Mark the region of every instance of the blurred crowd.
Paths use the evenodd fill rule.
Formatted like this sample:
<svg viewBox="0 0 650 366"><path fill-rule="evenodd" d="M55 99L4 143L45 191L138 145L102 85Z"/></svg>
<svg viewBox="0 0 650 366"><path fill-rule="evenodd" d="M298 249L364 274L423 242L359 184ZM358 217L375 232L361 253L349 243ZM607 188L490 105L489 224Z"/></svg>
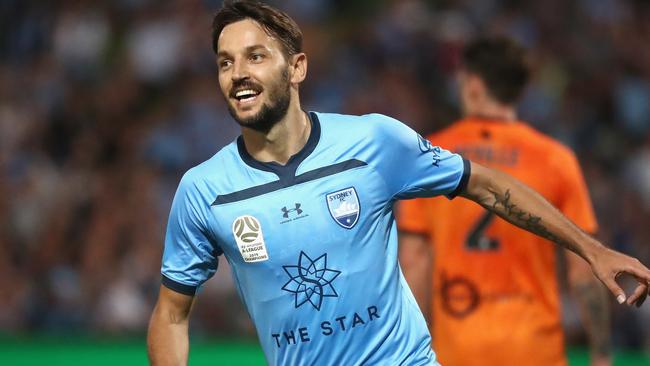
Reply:
<svg viewBox="0 0 650 366"><path fill-rule="evenodd" d="M43 332L143 333L160 284L160 263L165 225L175 188L184 171L211 156L238 135L239 128L228 113L219 90L211 41L211 16L220 5L220 0L183 0L47 1L0 0L0 333ZM473 37L489 34L508 34L528 48L535 76L521 103L520 117L538 129L562 140L578 153L600 221L599 237L617 249L636 256L650 265L650 12L647 0L588 0L503 1L491 0L360 0L268 1L289 12L303 29L310 74L301 89L303 105L312 110L359 114L378 112L398 118L424 134L442 128L459 117L454 73L462 46ZM195 332L207 334L252 334L251 326L235 294L226 261L221 259L218 274L203 287L192 321ZM641 310L613 307L614 339L616 346L650 349L650 311L648 303ZM567 299L565 319L571 339L582 339L574 305Z"/></svg>

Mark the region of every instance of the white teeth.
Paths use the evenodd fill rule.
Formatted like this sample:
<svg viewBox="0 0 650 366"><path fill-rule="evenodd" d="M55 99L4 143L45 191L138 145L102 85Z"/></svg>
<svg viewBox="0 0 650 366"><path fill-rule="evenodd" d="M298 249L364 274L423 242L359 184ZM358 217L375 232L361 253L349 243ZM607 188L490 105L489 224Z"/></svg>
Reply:
<svg viewBox="0 0 650 366"><path fill-rule="evenodd" d="M254 90L248 89L246 90L242 90L237 92L235 95L238 98L255 96L257 94Z"/></svg>

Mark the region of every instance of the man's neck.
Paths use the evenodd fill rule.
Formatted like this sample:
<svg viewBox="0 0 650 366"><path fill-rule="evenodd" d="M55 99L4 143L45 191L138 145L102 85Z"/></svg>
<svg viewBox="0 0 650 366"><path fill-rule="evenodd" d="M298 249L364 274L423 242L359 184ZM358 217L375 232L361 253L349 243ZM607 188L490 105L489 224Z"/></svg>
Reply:
<svg viewBox="0 0 650 366"><path fill-rule="evenodd" d="M246 128L241 129L246 149L253 158L261 162L270 162L274 161L283 165L287 163L291 157L300 151L305 145L310 135L311 129L311 124L309 118L305 112L301 110L299 105L291 104L284 118L275 125L266 133Z"/></svg>
<svg viewBox="0 0 650 366"><path fill-rule="evenodd" d="M511 122L517 121L517 115L516 108L511 105L507 105L494 102L492 103L486 103L477 108L472 109L465 112L465 117L470 117Z"/></svg>

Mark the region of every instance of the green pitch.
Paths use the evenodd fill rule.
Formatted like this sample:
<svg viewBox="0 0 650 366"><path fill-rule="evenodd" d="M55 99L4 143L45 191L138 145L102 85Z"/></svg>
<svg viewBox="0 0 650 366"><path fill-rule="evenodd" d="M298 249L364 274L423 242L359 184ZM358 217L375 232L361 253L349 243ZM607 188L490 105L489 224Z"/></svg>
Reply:
<svg viewBox="0 0 650 366"><path fill-rule="evenodd" d="M40 337L36 338L28 337L20 338L0 337L0 365L7 366L84 366L88 365L99 366L114 366L147 365L147 360L144 339L123 340L91 339L82 337L70 338ZM194 366L209 366L213 365L228 366L244 366L265 365L264 358L260 348L256 342L248 340L235 340L218 339L210 340L192 341L189 365ZM615 357L615 366L650 366L650 357L637 352L616 352ZM588 354L586 350L580 349L571 349L569 353L571 366L588 366Z"/></svg>

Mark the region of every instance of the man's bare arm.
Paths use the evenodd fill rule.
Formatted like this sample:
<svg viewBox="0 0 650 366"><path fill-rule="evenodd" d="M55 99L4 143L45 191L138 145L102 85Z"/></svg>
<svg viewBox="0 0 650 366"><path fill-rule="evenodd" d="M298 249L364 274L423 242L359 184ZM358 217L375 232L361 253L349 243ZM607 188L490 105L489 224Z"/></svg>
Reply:
<svg viewBox="0 0 650 366"><path fill-rule="evenodd" d="M612 363L611 350L611 335L610 312L609 301L606 290L602 285L593 275L587 263L575 254L570 252L566 252L568 279L571 292L578 305L580 311L580 315L589 339L591 354L591 366L610 366Z"/></svg>
<svg viewBox="0 0 650 366"><path fill-rule="evenodd" d="M470 179L467 186L461 195L478 203L485 208L495 213L512 224L552 241L579 255L589 263L593 272L616 297L618 302L622 303L627 300L628 305L635 304L639 307L647 297L650 280L650 270L636 259L610 249L606 247L583 231L564 216L539 194L507 174L472 163ZM621 273L629 273L639 282L636 288L628 298L615 280ZM552 170L548 174L553 175Z"/></svg>
<svg viewBox="0 0 650 366"><path fill-rule="evenodd" d="M399 255L400 265L409 286L415 297L418 304L428 323L431 321L430 311L432 259L430 247L428 239L425 235L409 232L400 232L399 237Z"/></svg>
<svg viewBox="0 0 650 366"><path fill-rule="evenodd" d="M158 301L153 311L150 321L147 340L150 364L154 366L174 366L187 365L189 349L189 342L188 329L189 319L194 297L178 293L169 289L161 284Z"/></svg>

